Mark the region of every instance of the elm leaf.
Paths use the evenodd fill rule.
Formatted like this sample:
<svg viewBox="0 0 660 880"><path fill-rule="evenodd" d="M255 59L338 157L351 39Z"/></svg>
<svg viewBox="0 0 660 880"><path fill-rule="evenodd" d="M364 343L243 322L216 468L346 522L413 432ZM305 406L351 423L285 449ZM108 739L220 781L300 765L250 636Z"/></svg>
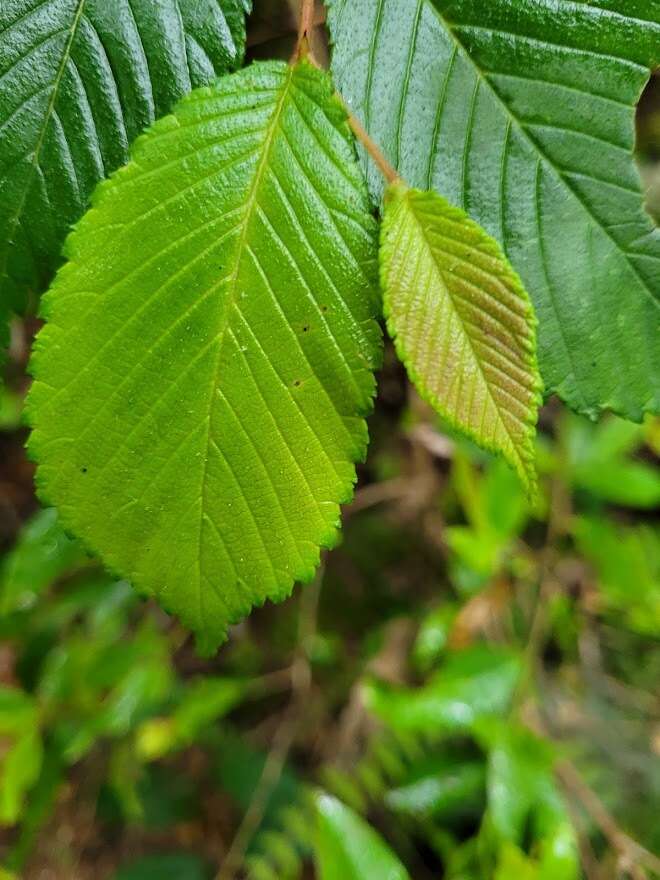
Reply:
<svg viewBox="0 0 660 880"><path fill-rule="evenodd" d="M371 408L382 338L377 323L377 232L344 110L334 93L329 76L303 62L293 67L273 61L254 65L193 93L135 143L131 163L97 188L92 208L66 243L67 262L42 304L48 322L36 340L28 415L34 428L29 446L39 465L37 480L41 493L59 508L62 523L141 591L155 596L199 635L202 648L210 651L254 604L286 598L295 581L312 578L321 550L336 541L340 504L351 498L356 461L364 457L367 441L365 417Z"/></svg>
<svg viewBox="0 0 660 880"><path fill-rule="evenodd" d="M606 408L639 422L645 412L660 412L660 233L643 208L643 193L634 158L635 106L652 70L660 63L660 3L656 0L533 0L362 0L328 0L328 21L334 46L332 68L340 92L402 178L411 186L436 191L461 208L501 244L533 300L539 322L539 365L547 393L557 392L572 408L593 417ZM384 189L381 174L364 152L362 156L373 198L379 203Z"/></svg>
<svg viewBox="0 0 660 880"><path fill-rule="evenodd" d="M208 84L218 75L241 65L245 40L245 0L96 0L5 0L0 5L0 260L0 313L11 307L20 311L47 286L58 263L66 233L85 211L94 185L128 160L128 147L136 136L192 88Z"/></svg>
<svg viewBox="0 0 660 880"><path fill-rule="evenodd" d="M504 256L498 244L460 210L435 193L412 190L397 181L386 192L381 241L381 278L386 319L398 352L421 394L451 423L486 448L501 453L514 468L532 493L536 482L533 444L541 385L536 364L535 320L530 302L520 280Z"/></svg>

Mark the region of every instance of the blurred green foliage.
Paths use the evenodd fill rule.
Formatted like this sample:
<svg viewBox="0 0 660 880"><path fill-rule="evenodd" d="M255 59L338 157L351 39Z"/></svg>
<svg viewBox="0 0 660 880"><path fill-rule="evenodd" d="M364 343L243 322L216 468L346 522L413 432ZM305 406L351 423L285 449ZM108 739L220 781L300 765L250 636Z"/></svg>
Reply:
<svg viewBox="0 0 660 880"><path fill-rule="evenodd" d="M507 466L446 432L415 404L402 413L403 431L394 435L375 423L376 448L354 508L347 515L343 544L326 562L316 624L300 642L308 587L281 608L264 608L235 630L228 645L209 662L198 658L184 631L151 603L142 602L126 583L107 574L60 528L54 510L38 511L0 563L0 630L8 659L0 690L0 821L4 827L5 871L31 878L45 863L60 876L90 877L99 851L75 835L63 849L45 845L54 828L79 824L79 810L88 811L106 875L121 880L213 878L244 816L259 806L240 855L247 876L259 880L301 877L304 864L314 864L320 878L445 877L451 880L576 880L581 876L578 837L586 835L605 871L616 872L617 856L593 820L556 779L556 761L570 758L627 831L652 850L660 845L656 682L660 667L660 530L654 514L659 498L657 423L633 426L612 418L595 425L562 411L548 413L539 444L543 493L533 509ZM289 724L297 655L308 664L314 681L296 718L293 744L264 794L263 787L281 725Z"/></svg>

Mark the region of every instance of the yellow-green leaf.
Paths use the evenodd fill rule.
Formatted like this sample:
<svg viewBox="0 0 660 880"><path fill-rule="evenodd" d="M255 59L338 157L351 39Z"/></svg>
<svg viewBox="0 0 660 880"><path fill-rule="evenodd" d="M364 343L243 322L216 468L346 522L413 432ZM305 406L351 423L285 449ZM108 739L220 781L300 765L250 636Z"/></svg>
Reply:
<svg viewBox="0 0 660 880"><path fill-rule="evenodd" d="M437 193L417 191L397 182L391 185L386 194L381 240L381 272L386 320L399 354L422 396L446 419L485 448L502 454L533 493L535 480L533 439L540 395L540 382L536 361L536 324L531 304L520 279L506 259L498 244L461 210L452 206Z"/></svg>
<svg viewBox="0 0 660 880"><path fill-rule="evenodd" d="M376 315L377 234L344 112L327 75L306 64L259 63L194 92L134 144L131 163L97 188L91 208L66 243L67 262L43 302L46 321L35 346L29 416L34 429L29 449L38 462L39 491L59 508L62 524L144 593L152 595L198 633L200 645L209 652L224 638L228 626L268 599L283 600L297 581L312 578L321 550L336 541L340 504L351 498L356 461L364 456L380 341Z"/></svg>

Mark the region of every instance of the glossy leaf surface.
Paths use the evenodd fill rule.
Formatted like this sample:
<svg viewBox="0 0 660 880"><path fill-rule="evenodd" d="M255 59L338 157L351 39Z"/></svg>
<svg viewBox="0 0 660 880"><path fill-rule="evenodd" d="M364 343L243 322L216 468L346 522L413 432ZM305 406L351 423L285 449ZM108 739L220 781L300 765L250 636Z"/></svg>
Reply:
<svg viewBox="0 0 660 880"><path fill-rule="evenodd" d="M498 239L533 299L539 321L539 363L547 392L558 392L574 409L593 415L608 408L634 420L660 408L660 234L644 211L639 177L633 158L635 105L652 69L660 62L660 4L655 0L598 0L577 3L570 0L491 0L363 0L330 0L329 24L334 44L333 69L339 90L409 186L436 190L460 207ZM365 159L371 192L379 201L384 185L379 171Z"/></svg>
<svg viewBox="0 0 660 880"><path fill-rule="evenodd" d="M364 456L374 382L372 370L380 355L380 333L376 323L377 234L343 112L328 77L305 63L292 68L274 61L253 66L192 94L136 144L130 164L98 189L92 209L66 244L69 259L43 303L48 323L39 336L32 365L36 378L28 403L34 430L30 449L39 462L38 482L43 494L59 507L63 523L143 592L153 594L201 635L207 650L222 640L228 624L243 617L255 603L285 598L295 581L312 578L321 548L335 542L340 504L352 495L356 461Z"/></svg>
<svg viewBox="0 0 660 880"><path fill-rule="evenodd" d="M136 136L192 88L210 83L216 76L239 65L244 52L246 0L86 0L5 0L0 5L0 250L0 313L10 306L20 310L45 288L59 262L61 247L69 228L85 211L94 185L128 160L128 147Z"/></svg>

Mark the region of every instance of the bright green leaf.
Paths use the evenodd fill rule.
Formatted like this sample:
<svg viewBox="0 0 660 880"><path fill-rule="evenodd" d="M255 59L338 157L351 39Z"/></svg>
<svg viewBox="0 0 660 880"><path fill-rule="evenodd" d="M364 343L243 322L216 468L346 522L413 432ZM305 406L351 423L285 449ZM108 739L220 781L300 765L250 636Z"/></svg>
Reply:
<svg viewBox="0 0 660 880"><path fill-rule="evenodd" d="M364 687L365 703L379 718L394 729L436 733L439 729L458 730L469 729L478 719L503 712L509 704L520 670L519 658L509 651L478 645L451 655L447 662L421 687L413 689L393 687L377 682L367 683Z"/></svg>
<svg viewBox="0 0 660 880"><path fill-rule="evenodd" d="M542 840L540 848L539 865L539 880L577 880L581 879L580 858L575 831L567 816L566 821L558 823L549 836Z"/></svg>
<svg viewBox="0 0 660 880"><path fill-rule="evenodd" d="M342 802L322 792L317 798L318 822L315 855L320 880L406 880L410 879L405 868L375 830Z"/></svg>
<svg viewBox="0 0 660 880"><path fill-rule="evenodd" d="M212 82L215 76L241 64L244 45L244 0L98 0L4 0L0 5L0 278L0 312L10 305L21 310L46 286L58 264L63 241L71 225L78 220L87 207L94 185L128 160L128 147L136 136L192 88Z"/></svg>
<svg viewBox="0 0 660 880"><path fill-rule="evenodd" d="M594 415L605 407L639 421L644 411L660 410L660 348L658 344L660 280L660 235L643 209L640 179L633 159L635 106L652 70L660 61L660 6L657 2L542 0L526 3L514 0L329 0L329 24L334 45L333 69L339 90L409 186L436 190L462 208L500 242L533 299L539 321L539 361L547 392L556 391L577 410ZM372 193L379 201L384 186L380 174L363 152Z"/></svg>
<svg viewBox="0 0 660 880"><path fill-rule="evenodd" d="M24 528L16 545L0 567L0 614L6 614L16 610L23 610L32 606L40 593L59 577L85 560L85 555L80 545L65 534L59 521L56 510L51 508L39 512Z"/></svg>
<svg viewBox="0 0 660 880"><path fill-rule="evenodd" d="M476 731L484 747L489 752L488 787L488 825L500 841L522 845L527 834L531 833L535 840L534 849L540 851L540 876L549 880L575 880L578 864L575 841L564 801L556 786L553 769L554 757L551 746L524 728L496 720L482 722Z"/></svg>
<svg viewBox="0 0 660 880"><path fill-rule="evenodd" d="M585 516L574 520L574 533L579 550L595 567L598 577L597 583L605 606L609 611L624 615L629 626L639 632L657 636L660 631L660 531L649 524L626 528L615 525L602 518Z"/></svg>
<svg viewBox="0 0 660 880"><path fill-rule="evenodd" d="M151 718L142 723L136 734L136 749L140 756L147 760L154 760L172 751L189 745L209 725L232 710L241 700L249 686L247 680L207 676L188 683L171 716Z"/></svg>
<svg viewBox="0 0 660 880"><path fill-rule="evenodd" d="M521 844L528 816L541 802L543 794L551 785L552 757L547 745L525 730L503 726L497 729L497 737L490 750L488 780L489 814L494 830L505 840Z"/></svg>
<svg viewBox="0 0 660 880"><path fill-rule="evenodd" d="M485 792L485 768L482 761L457 759L452 755L443 755L428 760L415 768L404 784L387 792L385 802L390 809L417 819L438 818L455 821L470 812L478 813L483 804Z"/></svg>
<svg viewBox="0 0 660 880"><path fill-rule="evenodd" d="M502 847L496 871L493 880L512 880L514 877L518 880L538 880L539 876L537 865L525 856L523 852L515 846L509 844Z"/></svg>
<svg viewBox="0 0 660 880"><path fill-rule="evenodd" d="M436 193L411 190L397 182L387 189L381 237L381 278L387 323L399 354L418 390L448 421L484 447L503 454L531 492L535 485L534 436L541 385L536 366L534 320L531 304L520 281L495 242L478 225Z"/></svg>
<svg viewBox="0 0 660 880"><path fill-rule="evenodd" d="M43 751L39 727L39 710L37 704L26 694L21 691L3 686L0 690L0 742L2 746L0 754L0 825L14 823L21 816L25 794L36 781L41 767Z"/></svg>
<svg viewBox="0 0 660 880"><path fill-rule="evenodd" d="M29 447L39 463L38 481L42 494L58 505L64 524L142 591L152 595L198 633L207 651L223 639L228 625L244 616L253 604L287 597L294 581L312 578L321 548L336 541L340 504L351 497L357 461L364 455L380 337L376 322L376 232L345 117L328 76L305 63L292 67L274 62L257 64L194 93L136 143L131 164L98 188L93 207L67 242L68 262L43 302L48 323L37 339L28 409L35 427Z"/></svg>

